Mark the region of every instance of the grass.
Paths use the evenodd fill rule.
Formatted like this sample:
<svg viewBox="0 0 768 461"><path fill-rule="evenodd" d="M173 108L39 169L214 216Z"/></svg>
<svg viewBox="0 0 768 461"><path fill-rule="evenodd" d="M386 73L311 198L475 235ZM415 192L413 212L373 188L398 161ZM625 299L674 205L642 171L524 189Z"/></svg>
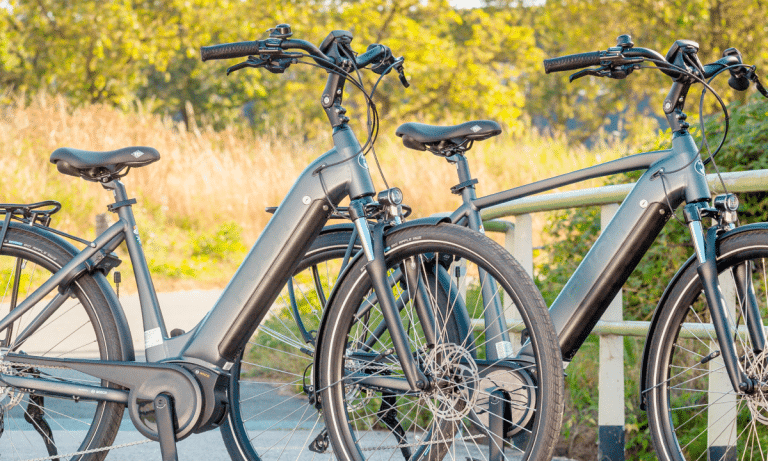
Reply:
<svg viewBox="0 0 768 461"><path fill-rule="evenodd" d="M205 126L189 131L169 119L150 114L140 106L128 114L106 106L71 107L61 98L38 94L28 106L20 102L0 107L0 143L5 148L0 161L0 202L31 202L49 199L59 200L64 208L53 219L53 226L88 239L95 236L95 215L106 212L106 206L114 200L96 184L59 174L48 159L56 148L65 146L93 150L110 150L133 145L153 146L162 154L160 162L131 171L124 181L132 197L139 201L133 208L154 282L159 290L224 287L270 217L263 208L278 205L304 166L317 155L333 147L329 135L306 143L230 128L217 132ZM622 146L592 150L569 146L564 136L544 137L531 134L521 139L503 135L476 144L467 155L475 178L479 178L478 195L484 195L619 157L626 149ZM454 167L429 153L406 149L394 135L394 127L382 127L376 152L390 185L403 188L406 203L414 206L415 217L455 209L461 201L447 190L458 181ZM594 453L596 406L596 349L588 343L569 368L568 389L570 400L564 433L568 453L590 460ZM130 274L130 263L122 252L123 292L135 291ZM290 320L276 315L266 324L282 329ZM368 158L376 186L384 187L373 160ZM534 235L542 228L545 217L536 215ZM303 374L305 360L298 360L291 369ZM592 181L573 188L593 187L600 183ZM636 388L627 383L628 396Z"/></svg>
<svg viewBox="0 0 768 461"><path fill-rule="evenodd" d="M278 205L306 163L333 146L329 135L310 141L281 139L232 128L219 131L203 126L190 131L169 119L150 114L140 105L130 114L102 105L71 107L64 99L40 93L28 105L18 101L0 108L0 143L4 148L0 170L0 202L31 202L47 199L60 200L64 209L54 217L53 226L86 238L93 238L95 218L113 199L96 184L58 173L48 158L55 149L63 146L89 150L110 150L135 145L153 146L162 154L160 162L131 171L124 181L130 194L139 201L134 210L147 257L161 289L224 285L269 219L264 207ZM618 157L624 150L622 146L599 153L569 146L564 137L547 138L534 135L516 139L503 135L476 144L468 154L472 171L479 180L479 196ZM414 206L416 217L453 209L459 205L459 199L447 190L458 182L454 167L430 154L406 149L394 135L394 127L383 127L376 150L390 185L403 188L406 203ZM385 188L372 160L368 159L377 188ZM216 239L232 243L232 248L210 243ZM130 268L127 260L122 271Z"/></svg>

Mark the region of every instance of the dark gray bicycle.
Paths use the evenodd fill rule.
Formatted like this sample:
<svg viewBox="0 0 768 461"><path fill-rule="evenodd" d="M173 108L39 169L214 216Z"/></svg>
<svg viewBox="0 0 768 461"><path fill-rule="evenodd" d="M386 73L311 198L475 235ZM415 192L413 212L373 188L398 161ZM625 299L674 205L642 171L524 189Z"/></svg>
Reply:
<svg viewBox="0 0 768 461"><path fill-rule="evenodd" d="M119 220L93 241L79 239L50 227L51 216L61 208L57 202L0 205L4 215L0 235L0 449L3 459L104 459L112 446L125 408L138 432L160 443L163 460L176 460L176 440L219 427L234 459L278 458L293 444L331 455L327 441L333 441L333 456L344 460L401 456L410 459L501 457L507 434L517 434L517 448L528 459L549 460L559 429L562 406L562 371L556 336L542 299L527 275L503 249L477 232L434 219L403 221L401 198L393 189L377 200L364 156L374 137L362 146L349 126L342 103L345 81L358 84L352 73L367 67L382 75L394 70L404 79L401 63L386 46L372 45L358 56L351 49L352 34L335 30L318 46L293 38L289 25L278 25L265 40L202 47L203 60L249 57L227 72L253 66L281 74L292 64L306 61L325 70L329 76L320 100L332 126L334 147L307 166L208 315L192 331L167 331L146 263L129 196L121 179L132 168L145 167L161 158L155 149L135 146L106 153L60 148L50 156L60 172L98 183L116 198L108 208ZM291 307L280 307L281 291L287 284L294 292L308 282L300 276L313 252L306 251L344 198L350 197L348 212L365 250L353 258L324 303L325 315L309 332L288 321ZM121 262L113 252L123 241L127 247L140 297L146 362L137 362L124 312L105 276ZM507 350L490 349L470 325L474 313L484 309L482 293L490 292L514 316L494 320L524 334L530 354L513 358ZM321 408L327 431L310 422ZM78 250L69 238L85 247Z"/></svg>
<svg viewBox="0 0 768 461"><path fill-rule="evenodd" d="M738 199L731 193L712 198L705 177L705 166L717 152L704 161L690 133L684 110L689 88L701 83L722 102L706 81L728 70L730 87L743 91L754 81L759 91L768 98L752 66L745 65L737 49L727 49L720 60L703 66L697 57L698 43L678 39L664 57L655 51L634 46L629 36L620 36L617 45L607 50L544 60L546 73L584 69L571 76L571 81L584 76L623 78L651 62L674 81L662 107L672 132L672 149L643 153L478 198L465 154L473 143L501 133L500 125L492 121L474 121L455 126L433 126L406 122L396 130L406 147L432 153L457 166L459 183L450 190L462 196L463 204L449 216L451 222L482 231L480 211L499 204L592 178L647 169L550 308L564 361L571 360L617 293L678 207L683 206L684 221L690 230L695 252L669 283L651 322L642 362L641 405L648 413L650 431L659 459L768 459L768 357L765 345L765 320L768 316L768 223L737 226ZM358 248L357 231L344 224L326 227L311 248L315 267L344 267L346 255ZM494 307L493 294L482 293L486 305ZM526 355L527 345L515 346L514 354ZM713 225L705 230L702 222L710 218ZM496 345L509 340L495 335ZM471 321L481 328L480 316Z"/></svg>

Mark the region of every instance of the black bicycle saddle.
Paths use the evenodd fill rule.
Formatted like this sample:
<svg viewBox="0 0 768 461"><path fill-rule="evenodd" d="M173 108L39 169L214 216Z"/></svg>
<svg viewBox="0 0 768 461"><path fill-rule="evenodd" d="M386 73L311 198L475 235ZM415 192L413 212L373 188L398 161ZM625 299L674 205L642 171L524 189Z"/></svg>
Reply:
<svg viewBox="0 0 768 461"><path fill-rule="evenodd" d="M396 135L403 138L403 144L407 147L418 150L423 151L429 147L441 150L445 148L459 146L469 141L475 141L487 139L501 133L501 127L497 122L489 120L477 120L451 126L437 126L410 122L404 124L397 128Z"/></svg>
<svg viewBox="0 0 768 461"><path fill-rule="evenodd" d="M101 152L97 151L88 151L71 148L59 148L52 153L50 161L56 165L59 172L69 175L81 177L94 180L117 173L127 167L141 167L159 160L160 155L156 149L149 147L125 147L117 150Z"/></svg>

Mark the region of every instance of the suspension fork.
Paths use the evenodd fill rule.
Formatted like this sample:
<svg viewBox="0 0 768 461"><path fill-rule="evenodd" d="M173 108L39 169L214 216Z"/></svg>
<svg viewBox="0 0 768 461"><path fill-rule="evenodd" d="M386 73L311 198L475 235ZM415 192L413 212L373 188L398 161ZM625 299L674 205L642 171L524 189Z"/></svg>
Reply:
<svg viewBox="0 0 768 461"><path fill-rule="evenodd" d="M411 348L403 325L401 321L392 290L388 280L384 253L383 222L377 223L372 236L367 222L362 201L356 200L350 203L349 209L350 217L353 221L362 243L364 253L368 261L365 267L368 274L371 279L388 330L408 384L412 390L426 389L430 383L419 367L411 352Z"/></svg>
<svg viewBox="0 0 768 461"><path fill-rule="evenodd" d="M692 237L698 262L697 271L702 284L722 356L729 379L735 392L751 392L754 384L740 367L737 354L730 327L727 320L726 305L718 279L718 274L716 264L716 241L718 226L714 226L708 229L705 236L701 223L702 211L708 205L703 202L687 204L684 208L684 216Z"/></svg>
<svg viewBox="0 0 768 461"><path fill-rule="evenodd" d="M749 335L752 342L753 352L758 353L764 350L766 341L762 318L755 293L751 275L753 267L749 260L733 268L733 274L736 286L739 303L739 307L745 320Z"/></svg>

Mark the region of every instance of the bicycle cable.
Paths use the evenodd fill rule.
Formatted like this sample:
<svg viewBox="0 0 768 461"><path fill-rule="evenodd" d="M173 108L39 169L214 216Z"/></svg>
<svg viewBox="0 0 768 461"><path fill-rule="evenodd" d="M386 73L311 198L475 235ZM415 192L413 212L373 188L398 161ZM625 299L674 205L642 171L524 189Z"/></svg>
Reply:
<svg viewBox="0 0 768 461"><path fill-rule="evenodd" d="M378 113L374 103L366 91L362 83L357 81L350 73L333 62L304 53L296 53L295 57L298 63L304 64L322 69L340 76L344 78L360 91L364 96L368 110L372 120L369 124L368 136L365 143L358 152L353 155L339 161L329 164L321 164L313 173L313 175L318 175L324 195L328 197L328 191L322 176L322 170L339 165L356 158L361 154L365 155L375 141L378 135ZM302 58L319 59L328 64L331 69L310 61L303 60ZM333 204L331 200L327 200L333 212L338 212L337 207ZM359 69L355 68L359 76ZM371 123L375 129L371 128Z"/></svg>
<svg viewBox="0 0 768 461"><path fill-rule="evenodd" d="M706 148L709 155L708 159L704 163L712 162L713 166L723 188L724 193L728 193L728 190L723 179L720 171L714 159L714 158L720 151L724 145L729 129L729 125L730 117L727 111L725 111L725 122L724 133L718 146L712 154L707 140L705 124L703 122L703 107L704 99L707 89L703 88L699 104L699 116L701 121L702 138L702 142ZM708 81L709 84L719 75L725 71L740 68L750 69L754 70L755 66L752 66L741 63L724 67L713 74Z"/></svg>
<svg viewBox="0 0 768 461"><path fill-rule="evenodd" d="M727 189L718 167L714 161L714 157L721 149L727 137L730 117L726 105L720 96L709 84L721 73L734 67L747 66L743 64L734 65L725 67L719 70L707 81L692 72L688 70L665 61L661 61L656 59L646 58L646 61L656 64L655 66L638 66L637 69L654 69L656 70L669 69L676 71L697 81L704 86L700 100L699 109L699 121L702 133L702 139L703 145L709 155L707 159L702 161L704 166L712 162L716 173L726 193ZM708 90L714 95L722 110L725 118L725 125L724 132L717 149L712 153L706 138L706 132L703 114L703 100L707 90ZM662 169L658 170L654 175L660 177L662 182L665 198L674 218L683 225L686 225L675 213L672 209L669 199L664 176L681 171L688 167L698 159L699 161L704 148L700 148L696 156L684 165L668 173ZM703 68L700 68L696 63L685 61L704 75Z"/></svg>
<svg viewBox="0 0 768 461"><path fill-rule="evenodd" d="M323 60L333 65L336 74L340 75L352 83L363 95L365 99L367 107L367 129L368 137L365 144L361 147L360 151L349 157L333 163L320 165L312 174L320 176L321 186L326 197L328 194L322 175L323 170L339 165L352 160L361 154L365 157L369 152L373 152L374 159L385 186L388 190L389 185L375 151L374 145L379 133L380 119L376 105L373 101L373 97L378 86L382 79L386 75L396 66L403 62L402 58L396 60L383 71L373 86L370 94L365 90L362 76L359 72L360 68L354 67L359 80L355 80L353 76L347 71L328 61ZM301 60L300 62L309 65L327 70L318 64ZM302 53L300 57L308 57L314 59L316 57ZM354 56L345 55L352 62L354 62ZM337 208L331 203L332 210L336 212Z"/></svg>

